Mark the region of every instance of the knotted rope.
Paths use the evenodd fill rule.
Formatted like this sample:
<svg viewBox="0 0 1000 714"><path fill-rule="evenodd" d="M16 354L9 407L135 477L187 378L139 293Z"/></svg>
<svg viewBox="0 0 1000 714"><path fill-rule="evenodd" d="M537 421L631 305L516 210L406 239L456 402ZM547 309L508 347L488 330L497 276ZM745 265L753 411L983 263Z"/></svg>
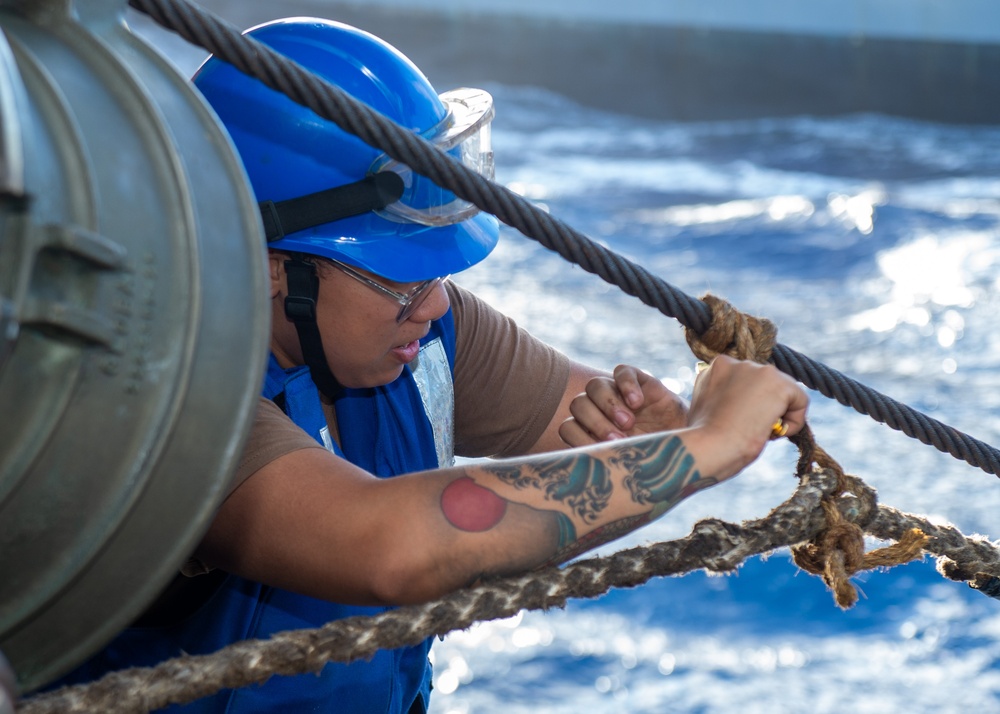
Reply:
<svg viewBox="0 0 1000 714"><path fill-rule="evenodd" d="M792 547L791 551L795 564L807 572L820 576L833 593L836 603L843 609L848 609L856 603L858 597L856 588L849 582L852 576L861 571L904 564L921 557L928 538L919 528L906 530L897 543L865 553L864 547L864 533L861 527L845 517L838 506L837 499L846 496L860 498L867 487L856 477L845 474L839 464L815 443L810 426L806 425L792 440L800 449L800 465L797 476L804 477L803 465L810 462L836 476L836 486L831 493L822 499L820 505L825 516L825 527L805 544Z"/></svg>
<svg viewBox="0 0 1000 714"><path fill-rule="evenodd" d="M741 312L725 300L711 294L706 294L700 300L708 307L711 320L707 327L700 332L690 327L685 327L685 338L694 355L704 362L711 362L716 356L723 354L739 359L755 361L762 364L771 362L773 350L776 344L777 328L769 319L748 315Z"/></svg>
<svg viewBox="0 0 1000 714"><path fill-rule="evenodd" d="M843 517L836 501L846 493L860 499L864 487L860 479L846 475L838 462L816 443L810 426L806 423L802 430L791 438L801 452L795 475L802 479L814 468L826 470L835 475L836 487L820 501L827 525L805 544L791 548L794 562L805 571L820 576L832 591L838 605L846 610L857 602L857 591L850 582L850 577L859 571L902 564L919 558L928 539L918 528L907 531L897 543L868 553L864 552L864 534L860 526ZM687 327L685 337L694 354L706 363L721 353L735 358L763 363L770 361L777 338L777 329L769 319L746 315L721 298L708 294L701 299L710 309L713 321L701 335Z"/></svg>

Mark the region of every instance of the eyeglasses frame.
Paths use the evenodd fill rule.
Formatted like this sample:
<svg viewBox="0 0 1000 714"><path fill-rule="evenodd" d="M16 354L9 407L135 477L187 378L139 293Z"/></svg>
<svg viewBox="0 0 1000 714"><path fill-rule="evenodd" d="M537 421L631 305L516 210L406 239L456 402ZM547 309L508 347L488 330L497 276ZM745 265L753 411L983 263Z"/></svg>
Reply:
<svg viewBox="0 0 1000 714"><path fill-rule="evenodd" d="M401 307L395 319L397 324L402 323L412 315L420 306L433 289L448 279L450 275L441 276L420 282L406 293L401 293L385 286L363 274L347 264L328 258L321 259L331 264L342 272L374 290L394 300Z"/></svg>

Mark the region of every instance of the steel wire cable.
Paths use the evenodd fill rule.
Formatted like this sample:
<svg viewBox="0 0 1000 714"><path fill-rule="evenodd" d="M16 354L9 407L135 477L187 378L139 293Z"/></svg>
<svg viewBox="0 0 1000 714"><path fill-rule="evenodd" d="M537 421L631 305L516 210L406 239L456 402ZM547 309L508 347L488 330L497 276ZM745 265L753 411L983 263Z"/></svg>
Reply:
<svg viewBox="0 0 1000 714"><path fill-rule="evenodd" d="M704 302L690 296L631 261L596 242L509 189L479 175L412 132L406 130L318 76L188 0L129 0L130 5L165 27L318 114L471 203L568 260L702 335L710 324L712 314ZM1000 450L918 411L784 345L776 344L771 357L777 368L821 394L991 474L1000 475Z"/></svg>

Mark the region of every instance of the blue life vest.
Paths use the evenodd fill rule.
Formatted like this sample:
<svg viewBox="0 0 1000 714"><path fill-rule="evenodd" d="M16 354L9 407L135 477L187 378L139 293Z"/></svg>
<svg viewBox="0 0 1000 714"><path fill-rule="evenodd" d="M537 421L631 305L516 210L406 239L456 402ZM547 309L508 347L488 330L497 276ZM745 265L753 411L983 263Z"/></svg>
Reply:
<svg viewBox="0 0 1000 714"><path fill-rule="evenodd" d="M342 452L330 437L317 390L305 366L283 371L271 355L263 393L268 399L283 394L283 407L290 418L327 448L380 478L453 465L453 412L454 324L450 310L421 342L420 356L394 383L373 389L346 390L335 406ZM389 608L349 606L319 600L228 575L211 598L186 619L167 626L127 628L104 650L54 686L87 681L124 667L149 666L183 653L205 654L242 639L266 638L279 631L316 627L343 617L377 614ZM252 712L287 712L398 713L425 712L430 695L429 639L417 646L377 652L371 660L327 664L319 675L274 676L262 685L222 691L182 707L170 707L167 711L188 714L246 714Z"/></svg>

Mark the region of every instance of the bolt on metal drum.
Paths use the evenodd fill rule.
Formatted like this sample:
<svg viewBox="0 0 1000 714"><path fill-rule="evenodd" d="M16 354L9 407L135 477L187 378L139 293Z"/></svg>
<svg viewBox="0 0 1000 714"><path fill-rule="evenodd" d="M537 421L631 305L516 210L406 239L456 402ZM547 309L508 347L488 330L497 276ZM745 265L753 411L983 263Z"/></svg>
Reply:
<svg viewBox="0 0 1000 714"><path fill-rule="evenodd" d="M124 24L125 0L0 0L0 399L5 413L0 422L0 650L10 662L22 691L29 692L59 677L108 642L155 598L199 540L221 498L247 435L264 370L269 333L264 242L255 200L227 135L191 83Z"/></svg>

